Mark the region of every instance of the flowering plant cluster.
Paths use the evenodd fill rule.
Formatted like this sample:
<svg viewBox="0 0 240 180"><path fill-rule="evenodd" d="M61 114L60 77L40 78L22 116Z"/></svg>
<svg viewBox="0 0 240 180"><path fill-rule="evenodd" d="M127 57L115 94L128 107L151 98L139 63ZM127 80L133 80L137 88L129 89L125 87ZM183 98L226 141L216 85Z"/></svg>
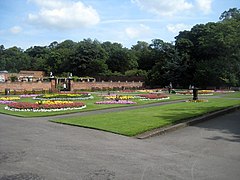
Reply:
<svg viewBox="0 0 240 180"><path fill-rule="evenodd" d="M36 103L22 102L16 102L14 103L10 103L5 109L9 110L18 111L55 111L66 110L77 109L87 107L81 102L68 103L50 104L40 104Z"/></svg>
<svg viewBox="0 0 240 180"><path fill-rule="evenodd" d="M124 100L119 100L117 101L100 101L94 103L96 104L136 104L136 102Z"/></svg>
<svg viewBox="0 0 240 180"><path fill-rule="evenodd" d="M138 90L138 92L150 93L155 92L155 90Z"/></svg>
<svg viewBox="0 0 240 180"><path fill-rule="evenodd" d="M159 100L168 99L170 98L166 95L160 94L141 94L143 95L139 95L142 99L143 100Z"/></svg>
<svg viewBox="0 0 240 180"><path fill-rule="evenodd" d="M25 95L20 95L21 98L26 98L39 96L39 94L23 94Z"/></svg>
<svg viewBox="0 0 240 180"><path fill-rule="evenodd" d="M200 90L197 92L201 95L213 95L214 91L215 90Z"/></svg>
<svg viewBox="0 0 240 180"><path fill-rule="evenodd" d="M57 101L51 100L48 100L44 101L37 101L36 104L48 104L51 105L49 104L54 105L57 104L55 105L60 104L66 104L73 103L73 101Z"/></svg>
<svg viewBox="0 0 240 180"><path fill-rule="evenodd" d="M213 92L215 91L211 90L199 90L198 93L200 95L213 95ZM177 94L186 95L191 95L194 93L191 91L180 91L178 92L177 93Z"/></svg>
<svg viewBox="0 0 240 180"><path fill-rule="evenodd" d="M194 94L190 91L180 91L175 94L186 95L190 95Z"/></svg>
<svg viewBox="0 0 240 180"><path fill-rule="evenodd" d="M0 100L0 104L7 104L14 103L14 101L10 101Z"/></svg>
<svg viewBox="0 0 240 180"><path fill-rule="evenodd" d="M113 96L115 95L111 95L109 96L105 96L105 99L116 100L125 100L132 99L135 97L133 96L123 95L119 95Z"/></svg>
<svg viewBox="0 0 240 180"><path fill-rule="evenodd" d="M19 97L10 97L6 96L4 97L0 97L0 100L7 101L19 100L21 98Z"/></svg>
<svg viewBox="0 0 240 180"><path fill-rule="evenodd" d="M35 97L35 99L44 100L80 100L91 99L94 97L92 96L91 95L91 94L84 93L78 94L72 94L74 93L70 94L71 93L67 94L46 94Z"/></svg>
<svg viewBox="0 0 240 180"><path fill-rule="evenodd" d="M215 90L216 93L231 93L236 91L228 90Z"/></svg>

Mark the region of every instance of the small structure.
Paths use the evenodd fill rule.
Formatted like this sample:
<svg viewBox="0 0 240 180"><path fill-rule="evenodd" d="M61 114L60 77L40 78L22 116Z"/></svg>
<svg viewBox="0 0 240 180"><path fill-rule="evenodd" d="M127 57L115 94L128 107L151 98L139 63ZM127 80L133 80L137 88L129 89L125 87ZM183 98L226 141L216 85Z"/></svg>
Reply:
<svg viewBox="0 0 240 180"><path fill-rule="evenodd" d="M17 75L19 81L28 81L26 82L31 81L29 82L41 80L45 75L45 72L43 71L20 71Z"/></svg>
<svg viewBox="0 0 240 180"><path fill-rule="evenodd" d="M0 82L4 82L8 79L7 78L8 71L0 71Z"/></svg>

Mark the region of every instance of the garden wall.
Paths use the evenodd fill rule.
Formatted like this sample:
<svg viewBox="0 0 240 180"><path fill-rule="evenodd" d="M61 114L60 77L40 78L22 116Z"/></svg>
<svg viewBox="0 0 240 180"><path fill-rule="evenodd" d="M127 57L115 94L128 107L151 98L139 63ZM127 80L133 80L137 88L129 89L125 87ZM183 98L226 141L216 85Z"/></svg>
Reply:
<svg viewBox="0 0 240 180"><path fill-rule="evenodd" d="M84 90L100 90L117 89L140 88L143 86L143 82L133 82L135 81L129 82L103 82L105 81L99 82L75 82L71 81L71 91ZM56 82L57 81L53 80L50 82L40 82L42 81L36 82L8 82L0 83L0 92L5 92L5 89L10 89L11 93L12 92L37 91L44 91L55 90L54 87L56 87Z"/></svg>
<svg viewBox="0 0 240 180"><path fill-rule="evenodd" d="M133 82L135 81L129 82L119 82L121 81L115 82L107 82L103 81L101 82L73 82L71 88L73 91L76 90L97 90L104 89L102 90L111 89L120 89L137 88L141 88L143 86L143 82Z"/></svg>
<svg viewBox="0 0 240 180"><path fill-rule="evenodd" d="M13 91L42 91L40 90L48 91L51 87L51 82L44 82L38 81L40 82L10 82L0 83L0 91L2 92L6 90L4 89L10 89L11 93Z"/></svg>

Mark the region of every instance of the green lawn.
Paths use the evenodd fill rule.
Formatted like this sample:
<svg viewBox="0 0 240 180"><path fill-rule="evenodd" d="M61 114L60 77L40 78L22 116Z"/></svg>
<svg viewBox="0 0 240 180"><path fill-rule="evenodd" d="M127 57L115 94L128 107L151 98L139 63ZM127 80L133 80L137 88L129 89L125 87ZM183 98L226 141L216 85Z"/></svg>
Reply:
<svg viewBox="0 0 240 180"><path fill-rule="evenodd" d="M230 98L240 98L240 92L235 92L233 93L227 93L222 95L223 97Z"/></svg>
<svg viewBox="0 0 240 180"><path fill-rule="evenodd" d="M54 112L17 112L6 110L3 108L7 105L0 104L0 113L5 114L22 117L36 117L51 116L65 114L80 112L96 110L101 109L114 108L126 106L135 106L152 103L168 101L171 101L183 99L187 99L191 98L191 96L171 95L169 100L165 100L161 101L157 100L147 101L142 101L138 99L135 99L131 100L137 102L137 104L133 105L121 105L117 104L113 105L105 105L103 104L99 105L95 104L96 101L100 101L104 99L103 98L99 96L97 95L99 94L93 94L94 98L95 99L84 100L80 101L85 103L87 107L83 109L79 110L73 110ZM22 99L17 101L32 102L36 102L36 100L34 100L31 98L20 98Z"/></svg>
<svg viewBox="0 0 240 180"><path fill-rule="evenodd" d="M94 115L79 117L60 119L53 121L55 122L85 127L91 128L98 129L111 132L128 136L132 136L157 128L173 124L182 120L190 118L221 109L232 106L236 105L240 105L240 100L234 100L226 99L220 98L222 99L209 99L209 102L196 103L192 103L186 102L174 104L148 108L132 110L119 112L102 114L98 115Z"/></svg>

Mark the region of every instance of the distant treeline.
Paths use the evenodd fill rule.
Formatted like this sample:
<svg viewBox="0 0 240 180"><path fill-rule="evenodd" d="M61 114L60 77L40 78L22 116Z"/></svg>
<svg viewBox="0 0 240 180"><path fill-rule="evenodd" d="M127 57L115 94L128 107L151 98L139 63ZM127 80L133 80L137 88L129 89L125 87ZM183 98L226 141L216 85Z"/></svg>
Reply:
<svg viewBox="0 0 240 180"><path fill-rule="evenodd" d="M198 24L192 27L191 31L182 31L175 38L175 43L169 43L159 39L153 39L151 43L140 41L129 49L124 47L120 43L104 42L100 42L97 40L87 39L77 42L69 40L59 43L55 41L48 46L36 46L23 50L17 47L12 47L5 50L4 45L0 45L0 70L6 70L10 72L18 72L21 70L42 70L48 73L53 72L54 75L64 76L71 73L75 76L91 76L95 77L124 76L133 76L144 77L147 85L154 86L165 86L172 82L173 86L177 85L187 87L191 84L199 87L214 86L240 86L240 10L236 8L232 8L222 13L218 22L210 22L206 24Z"/></svg>

